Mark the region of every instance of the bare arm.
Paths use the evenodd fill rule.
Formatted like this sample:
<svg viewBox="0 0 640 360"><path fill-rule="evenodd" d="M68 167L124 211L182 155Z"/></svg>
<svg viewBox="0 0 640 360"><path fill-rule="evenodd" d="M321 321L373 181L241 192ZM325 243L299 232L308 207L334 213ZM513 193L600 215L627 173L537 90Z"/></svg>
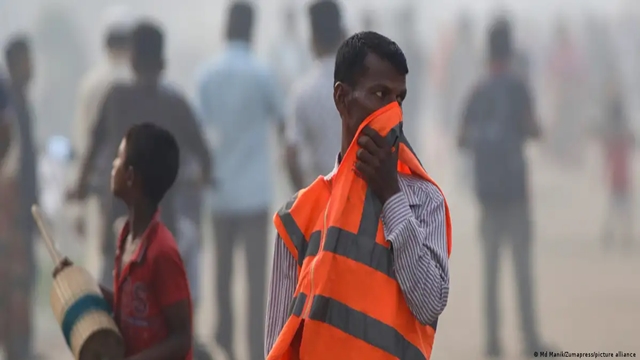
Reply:
<svg viewBox="0 0 640 360"><path fill-rule="evenodd" d="M105 144L108 134L107 135L108 110L114 101L113 92L110 92L105 99L91 132L87 150L82 159L79 171L79 175L75 191L77 192L75 196L81 199L86 195L86 190L90 176L94 170L95 162L99 152L99 149Z"/></svg>
<svg viewBox="0 0 640 360"><path fill-rule="evenodd" d="M201 173L204 179L207 181L211 180L212 162L212 157L211 155L202 131L193 111L191 109L185 101L183 104L183 110L184 116L180 117L183 119L176 128L175 134L179 137L178 142L186 146L186 150L192 154L198 159L201 169Z"/></svg>
<svg viewBox="0 0 640 360"><path fill-rule="evenodd" d="M192 334L190 317L189 300L186 299L163 309L163 314L168 326L170 335L161 343L141 353L128 358L125 360L173 360L185 358L192 346Z"/></svg>

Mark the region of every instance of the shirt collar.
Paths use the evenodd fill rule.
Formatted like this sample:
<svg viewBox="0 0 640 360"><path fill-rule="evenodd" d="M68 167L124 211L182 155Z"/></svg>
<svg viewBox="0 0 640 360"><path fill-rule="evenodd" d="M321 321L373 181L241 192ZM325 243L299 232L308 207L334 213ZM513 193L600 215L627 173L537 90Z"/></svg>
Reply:
<svg viewBox="0 0 640 360"><path fill-rule="evenodd" d="M150 236L151 231L156 228L160 220L160 212L158 209L154 214L150 223L145 231L141 237L141 243L132 259L132 261L138 262L142 261L148 245L148 241ZM124 243L129 234L130 226L129 220L127 220L124 225L120 233L118 240L118 248L117 246L118 258L121 254L123 249Z"/></svg>
<svg viewBox="0 0 640 360"><path fill-rule="evenodd" d="M330 180L337 172L337 171L342 159L342 157L341 153L338 153L335 164L334 168L330 173L325 176L325 180Z"/></svg>

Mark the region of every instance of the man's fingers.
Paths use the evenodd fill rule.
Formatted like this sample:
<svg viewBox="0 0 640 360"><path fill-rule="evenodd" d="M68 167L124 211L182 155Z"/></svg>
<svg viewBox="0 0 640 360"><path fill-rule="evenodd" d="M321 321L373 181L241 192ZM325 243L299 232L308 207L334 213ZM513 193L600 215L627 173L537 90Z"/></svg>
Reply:
<svg viewBox="0 0 640 360"><path fill-rule="evenodd" d="M373 140L372 138L367 135L361 135L358 139L358 145L362 148L369 152L371 154L376 157L382 156L383 154L383 149L378 146L377 145Z"/></svg>
<svg viewBox="0 0 640 360"><path fill-rule="evenodd" d="M358 160L374 168L378 167L380 163L378 159L366 149L362 148L357 151L356 156Z"/></svg>
<svg viewBox="0 0 640 360"><path fill-rule="evenodd" d="M371 138L375 145L380 148L383 149L390 147L386 142L384 138L377 131L372 128L368 126L367 126L363 128L362 133L366 135Z"/></svg>
<svg viewBox="0 0 640 360"><path fill-rule="evenodd" d="M366 164L361 161L357 161L355 165L355 168L357 172L360 176L361 177L366 181L374 177L374 173L375 173L372 167Z"/></svg>

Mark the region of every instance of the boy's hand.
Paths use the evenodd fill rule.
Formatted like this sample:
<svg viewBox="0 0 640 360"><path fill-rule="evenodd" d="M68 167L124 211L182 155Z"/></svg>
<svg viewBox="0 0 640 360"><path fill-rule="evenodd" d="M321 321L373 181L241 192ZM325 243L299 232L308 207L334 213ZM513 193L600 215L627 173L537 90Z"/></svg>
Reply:
<svg viewBox="0 0 640 360"><path fill-rule="evenodd" d="M53 271L53 278L55 279L60 272L66 268L73 265L73 262L69 259L66 256L55 268Z"/></svg>

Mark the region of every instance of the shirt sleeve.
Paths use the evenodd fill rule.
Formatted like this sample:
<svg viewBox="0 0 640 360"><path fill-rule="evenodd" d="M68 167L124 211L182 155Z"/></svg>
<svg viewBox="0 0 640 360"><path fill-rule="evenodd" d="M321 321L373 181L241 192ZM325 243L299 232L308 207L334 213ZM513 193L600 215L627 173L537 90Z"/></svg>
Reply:
<svg viewBox="0 0 640 360"><path fill-rule="evenodd" d="M278 235L275 244L274 255L268 297L266 318L265 341L265 345L264 349L266 358L274 345L289 316L288 310L294 294L297 281L297 265L295 259L289 252L283 240Z"/></svg>
<svg viewBox="0 0 640 360"><path fill-rule="evenodd" d="M304 130L306 119L305 107L302 95L299 93L294 97L289 110L289 119L286 130L286 139L288 144L293 145L301 145L305 142L304 137Z"/></svg>
<svg viewBox="0 0 640 360"><path fill-rule="evenodd" d="M392 243L392 248L396 275L408 305L415 317L423 324L434 324L447 305L449 290L448 246L447 238L444 197L436 187L426 182L420 182L414 189L396 194L384 204L382 219L386 238ZM411 198L410 202L407 196Z"/></svg>
<svg viewBox="0 0 640 360"><path fill-rule="evenodd" d="M190 293L185 268L177 249L169 249L167 250L162 250L155 256L153 264L153 277L154 281L153 288L154 294L161 308L165 308L185 299L190 299Z"/></svg>
<svg viewBox="0 0 640 360"><path fill-rule="evenodd" d="M271 73L265 72L263 78L263 83L266 109L272 120L274 121L279 125L283 124L286 118L283 92L280 91L277 81Z"/></svg>

